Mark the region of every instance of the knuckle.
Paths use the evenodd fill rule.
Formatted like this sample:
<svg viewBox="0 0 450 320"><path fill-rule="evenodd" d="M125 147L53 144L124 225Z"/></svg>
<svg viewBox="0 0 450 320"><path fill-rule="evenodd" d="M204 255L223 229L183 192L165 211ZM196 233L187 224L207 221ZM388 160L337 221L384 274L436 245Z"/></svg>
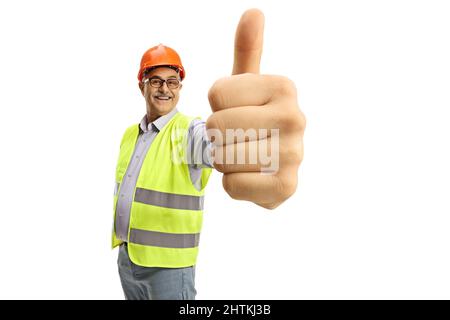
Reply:
<svg viewBox="0 0 450 320"><path fill-rule="evenodd" d="M280 113L278 118L280 127L294 131L303 131L306 125L306 120L305 116L298 106L297 95L297 90L294 82L287 77L279 76L277 80L279 86L277 89L277 95L279 98L279 102L283 107L284 112Z"/></svg>
<svg viewBox="0 0 450 320"><path fill-rule="evenodd" d="M236 185L230 177L229 175L225 174L223 175L222 184L224 189L232 199L237 199L237 194Z"/></svg>
<svg viewBox="0 0 450 320"><path fill-rule="evenodd" d="M223 135L224 125L221 117L217 113L213 113L207 120L205 124L206 129L209 140L215 145L222 145L224 139Z"/></svg>
<svg viewBox="0 0 450 320"><path fill-rule="evenodd" d="M208 92L208 99L210 104L213 111L220 110L220 108L223 103L223 95L222 95L225 79L226 78L222 78L215 81L213 85L211 87Z"/></svg>
<svg viewBox="0 0 450 320"><path fill-rule="evenodd" d="M216 162L215 160L213 164L213 165L216 170L222 173L225 173L226 171L226 169L225 164Z"/></svg>
<svg viewBox="0 0 450 320"><path fill-rule="evenodd" d="M286 112L280 116L280 127L286 129L290 131L296 131L300 132L304 130L306 123L304 115L297 109L298 110L296 110L292 112Z"/></svg>
<svg viewBox="0 0 450 320"><path fill-rule="evenodd" d="M282 201L284 201L288 198L292 196L295 192L297 188L297 178L295 177L289 176L280 179L281 185L282 186L281 191L279 195Z"/></svg>
<svg viewBox="0 0 450 320"><path fill-rule="evenodd" d="M207 118L205 125L207 130L218 129L220 129L220 122L221 122L218 115L215 113L212 114L212 115Z"/></svg>
<svg viewBox="0 0 450 320"><path fill-rule="evenodd" d="M303 151L301 145L296 145L287 149L283 155L284 158L282 162L292 164L299 166L303 159Z"/></svg>
<svg viewBox="0 0 450 320"><path fill-rule="evenodd" d="M290 197L295 193L297 186L297 174L292 174L290 170L289 174L283 174L282 176L278 175L277 178L276 186L273 191L274 191L274 197L272 203L276 203L280 204Z"/></svg>
<svg viewBox="0 0 450 320"><path fill-rule="evenodd" d="M282 76L280 76L278 80L279 85L278 90L279 90L279 94L283 96L296 97L297 95L297 89L295 83L290 79L286 77Z"/></svg>

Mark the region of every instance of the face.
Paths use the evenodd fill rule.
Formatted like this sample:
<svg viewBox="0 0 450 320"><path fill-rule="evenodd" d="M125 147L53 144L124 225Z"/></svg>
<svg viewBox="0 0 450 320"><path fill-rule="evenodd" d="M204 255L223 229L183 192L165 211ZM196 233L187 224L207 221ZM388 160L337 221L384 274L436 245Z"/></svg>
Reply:
<svg viewBox="0 0 450 320"><path fill-rule="evenodd" d="M139 86L146 101L147 109L147 115L150 116L152 121L158 117L169 113L177 105L179 98L179 93L182 87L181 82L178 88L174 89L169 89L166 82L159 88L152 87L148 81L147 83L139 83ZM172 78L180 80L178 73L173 69L166 67L159 67L150 71L142 80L149 79L155 77L165 80Z"/></svg>

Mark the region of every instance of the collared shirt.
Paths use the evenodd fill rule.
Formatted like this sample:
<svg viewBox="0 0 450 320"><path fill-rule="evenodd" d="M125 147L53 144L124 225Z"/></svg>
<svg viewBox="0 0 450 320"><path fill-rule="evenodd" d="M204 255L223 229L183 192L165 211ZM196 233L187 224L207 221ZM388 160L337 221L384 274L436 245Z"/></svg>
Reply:
<svg viewBox="0 0 450 320"><path fill-rule="evenodd" d="M139 135L129 164L120 186L116 208L115 230L118 238L123 241L127 241L128 237L128 229L132 202L137 181L144 159L152 143L157 135L178 111L175 108L167 114L160 117L151 123L147 123L147 118L145 115L139 124ZM188 163L191 181L199 191L201 187L201 178L202 168L207 167L212 167L211 154L211 143L208 138L206 132L205 122L199 119L194 119L191 123L188 130L188 143L187 147Z"/></svg>

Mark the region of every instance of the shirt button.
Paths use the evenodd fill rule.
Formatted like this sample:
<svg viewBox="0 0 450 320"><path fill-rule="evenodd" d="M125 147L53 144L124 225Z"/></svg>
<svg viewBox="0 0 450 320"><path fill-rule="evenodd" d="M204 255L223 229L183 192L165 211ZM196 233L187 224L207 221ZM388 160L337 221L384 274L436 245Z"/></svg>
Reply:
<svg viewBox="0 0 450 320"><path fill-rule="evenodd" d="M126 175L129 177L127 178L131 178L131 174Z"/></svg>
<svg viewBox="0 0 450 320"><path fill-rule="evenodd" d="M134 157L137 159L139 159L139 156Z"/></svg>
<svg viewBox="0 0 450 320"><path fill-rule="evenodd" d="M121 194L122 199L124 196L124 194Z"/></svg>

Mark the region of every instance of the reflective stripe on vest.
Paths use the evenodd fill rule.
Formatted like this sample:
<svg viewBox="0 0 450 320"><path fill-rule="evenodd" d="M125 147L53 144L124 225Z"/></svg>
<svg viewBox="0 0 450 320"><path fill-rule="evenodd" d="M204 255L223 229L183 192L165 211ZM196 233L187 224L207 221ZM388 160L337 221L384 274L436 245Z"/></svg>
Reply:
<svg viewBox="0 0 450 320"><path fill-rule="evenodd" d="M200 234L181 234L167 233L144 230L134 229L130 229L130 242L143 245L159 247L172 248L193 248L199 246L199 240Z"/></svg>
<svg viewBox="0 0 450 320"><path fill-rule="evenodd" d="M203 196L180 195L176 194L162 192L140 188L136 188L134 201L146 204L157 206L177 209L190 210L203 210L203 206L204 200Z"/></svg>

